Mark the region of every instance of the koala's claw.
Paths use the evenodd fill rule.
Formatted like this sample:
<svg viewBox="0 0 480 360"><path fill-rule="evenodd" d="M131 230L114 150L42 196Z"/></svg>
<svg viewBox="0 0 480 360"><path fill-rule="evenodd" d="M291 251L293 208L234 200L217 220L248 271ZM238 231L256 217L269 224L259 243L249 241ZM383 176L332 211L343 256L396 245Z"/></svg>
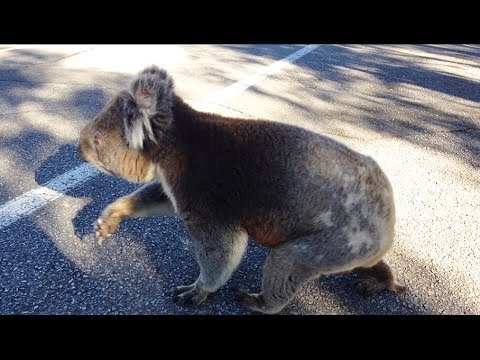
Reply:
<svg viewBox="0 0 480 360"><path fill-rule="evenodd" d="M98 230L97 232L96 230L95 235L95 239L96 239L98 244L101 245L103 244L104 239L105 238L101 236Z"/></svg>
<svg viewBox="0 0 480 360"><path fill-rule="evenodd" d="M175 295L179 295L187 291L188 291L192 290L195 286L195 284L191 284L189 285L173 287L171 290L172 294Z"/></svg>
<svg viewBox="0 0 480 360"><path fill-rule="evenodd" d="M260 312L268 314L272 314L278 311L276 308L268 307L266 303L262 294L256 293L250 293L245 290L241 289L236 289L236 297L240 300L242 304L251 310Z"/></svg>
<svg viewBox="0 0 480 360"><path fill-rule="evenodd" d="M174 300L178 305L185 306L197 306L203 302L207 297L209 293L208 291L199 288L192 284L193 285L182 286L176 287L171 290L174 294Z"/></svg>
<svg viewBox="0 0 480 360"><path fill-rule="evenodd" d="M261 299L259 294L251 294L245 290L239 288L235 290L236 295L239 300L246 306L249 308L257 310L256 309L262 304L260 304L262 299Z"/></svg>
<svg viewBox="0 0 480 360"><path fill-rule="evenodd" d="M120 222L120 218L112 216L108 217L109 216L102 215L94 224L95 233L95 237L99 245L102 245L103 241L108 237L112 236L117 230Z"/></svg>

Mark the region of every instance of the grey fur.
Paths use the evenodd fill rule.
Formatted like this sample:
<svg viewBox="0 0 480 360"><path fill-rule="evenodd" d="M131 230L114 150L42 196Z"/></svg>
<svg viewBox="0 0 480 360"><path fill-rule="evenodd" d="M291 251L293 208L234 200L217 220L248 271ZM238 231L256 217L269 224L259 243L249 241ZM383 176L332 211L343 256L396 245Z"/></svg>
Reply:
<svg viewBox="0 0 480 360"><path fill-rule="evenodd" d="M226 283L242 259L249 234L261 244L273 248L264 266L261 292L257 294L239 293L246 306L265 313L276 313L284 308L304 282L322 275L361 269L368 277L360 287L362 292L386 289L396 291L405 289L395 281L391 268L382 260L394 241L395 211L393 191L386 176L374 160L358 153L331 139L297 127L262 120L252 121L231 118L195 111L173 92L173 82L166 72L153 66L141 71L131 85L130 90L119 93L94 120L82 130L79 151L83 158L108 172L131 181L152 183L108 206L97 223L97 237L102 238L115 232L120 221L126 217L145 216L175 212L185 223L192 237L193 250L200 268L200 275L194 283L172 289L179 304L197 305ZM92 143L93 134L100 134L98 146Z"/></svg>

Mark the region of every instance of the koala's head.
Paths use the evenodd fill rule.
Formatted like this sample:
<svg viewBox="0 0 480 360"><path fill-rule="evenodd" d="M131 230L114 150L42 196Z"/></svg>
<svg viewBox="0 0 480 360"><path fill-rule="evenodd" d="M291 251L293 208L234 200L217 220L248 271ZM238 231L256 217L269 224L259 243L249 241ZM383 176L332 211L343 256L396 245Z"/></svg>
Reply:
<svg viewBox="0 0 480 360"><path fill-rule="evenodd" d="M168 131L173 121L172 109L173 101L173 82L170 76L163 70L155 66L151 66L140 72L132 82L129 89L122 91L116 95L80 133L79 154L82 159L96 166L104 172L136 182L143 182L150 181L153 175L152 165L145 154L145 149L161 145L162 139Z"/></svg>

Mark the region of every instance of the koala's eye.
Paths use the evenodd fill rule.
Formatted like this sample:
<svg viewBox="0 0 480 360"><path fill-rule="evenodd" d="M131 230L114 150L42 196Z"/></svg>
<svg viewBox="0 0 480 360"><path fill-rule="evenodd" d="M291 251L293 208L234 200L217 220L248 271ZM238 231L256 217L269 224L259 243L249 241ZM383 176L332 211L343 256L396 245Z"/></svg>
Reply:
<svg viewBox="0 0 480 360"><path fill-rule="evenodd" d="M95 145L99 145L99 138L98 134L95 134L94 137L93 142Z"/></svg>

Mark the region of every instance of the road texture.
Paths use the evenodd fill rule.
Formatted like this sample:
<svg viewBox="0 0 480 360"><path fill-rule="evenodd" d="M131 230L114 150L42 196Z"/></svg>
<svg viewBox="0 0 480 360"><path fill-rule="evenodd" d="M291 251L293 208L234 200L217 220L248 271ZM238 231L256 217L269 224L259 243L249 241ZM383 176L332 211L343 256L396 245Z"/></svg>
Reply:
<svg viewBox="0 0 480 360"><path fill-rule="evenodd" d="M355 292L355 274L329 275L304 285L293 301L281 314L480 314L480 45L381 46L377 45L322 45L291 64L215 107L217 112L245 118L262 118L299 125L330 136L378 161L391 181L395 192L397 211L396 242L387 258L408 292L402 295L381 293L365 299ZM228 283L198 308L182 308L173 303L169 288L196 280L198 268L189 249L189 237L181 221L174 217L131 219L122 223L119 232L99 246L95 243L92 224L106 205L138 187L119 179L100 174L70 189L63 195L0 230L0 314L253 314L236 302L234 287L259 290L262 265L268 250L251 242L241 265ZM80 165L75 150L79 130L144 66L154 63L166 68L174 77L177 92L193 104L303 48L299 45L105 46L0 46L0 207L31 190L43 185Z"/></svg>

